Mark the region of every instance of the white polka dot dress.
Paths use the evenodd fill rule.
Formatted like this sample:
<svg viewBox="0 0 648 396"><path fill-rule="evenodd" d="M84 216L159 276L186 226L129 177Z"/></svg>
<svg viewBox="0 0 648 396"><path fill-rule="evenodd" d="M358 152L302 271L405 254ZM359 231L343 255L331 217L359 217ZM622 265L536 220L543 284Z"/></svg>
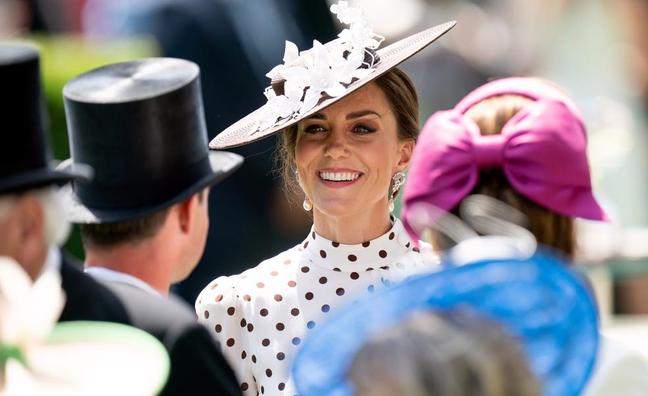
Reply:
<svg viewBox="0 0 648 396"><path fill-rule="evenodd" d="M413 274L429 269L410 241L400 221L395 219L392 228L379 238L357 245L346 245L325 239L311 230L306 240L297 246L261 263L256 267L237 275L217 278L201 292L196 302L196 310L200 321L212 331L238 378L244 395L293 395L295 391L290 376L291 359L305 336L331 313L365 293L369 293Z"/></svg>

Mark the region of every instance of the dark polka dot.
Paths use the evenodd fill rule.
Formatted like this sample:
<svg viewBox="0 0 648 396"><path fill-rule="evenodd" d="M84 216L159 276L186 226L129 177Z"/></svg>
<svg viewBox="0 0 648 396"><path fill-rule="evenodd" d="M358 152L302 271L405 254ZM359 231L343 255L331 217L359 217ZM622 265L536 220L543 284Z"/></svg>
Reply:
<svg viewBox="0 0 648 396"><path fill-rule="evenodd" d="M226 344L228 347L232 347L235 343L235 339L233 338L229 338L226 343Z"/></svg>
<svg viewBox="0 0 648 396"><path fill-rule="evenodd" d="M211 288L212 290L216 288L217 286L218 288L218 284L217 283L213 283L211 286Z"/></svg>
<svg viewBox="0 0 648 396"><path fill-rule="evenodd" d="M357 280L359 278L359 274L357 272L353 272L350 274L350 278L353 280Z"/></svg>
<svg viewBox="0 0 648 396"><path fill-rule="evenodd" d="M299 345L301 343L301 339L298 337L294 337L291 342L292 342L293 345Z"/></svg>
<svg viewBox="0 0 648 396"><path fill-rule="evenodd" d="M316 323L313 321L309 321L307 324L307 328L309 329L313 329L315 327Z"/></svg>
<svg viewBox="0 0 648 396"><path fill-rule="evenodd" d="M283 331L285 329L285 325L282 323L280 322L276 324L276 329L279 331Z"/></svg>
<svg viewBox="0 0 648 396"><path fill-rule="evenodd" d="M276 276L278 275L278 271L271 271L271 276Z"/></svg>
<svg viewBox="0 0 648 396"><path fill-rule="evenodd" d="M241 390L244 391L248 390L249 386L248 384L244 382L244 383L241 384L240 387Z"/></svg>
<svg viewBox="0 0 648 396"><path fill-rule="evenodd" d="M263 318L264 317L268 315L268 310L264 308L260 310L260 314Z"/></svg>
<svg viewBox="0 0 648 396"><path fill-rule="evenodd" d="M327 278L325 277L320 277L319 279L319 283L322 284L326 284L327 282Z"/></svg>
<svg viewBox="0 0 648 396"><path fill-rule="evenodd" d="M266 369L266 371L265 372L267 377L272 377L272 370L270 369Z"/></svg>
<svg viewBox="0 0 648 396"><path fill-rule="evenodd" d="M278 302L282 301L283 297L279 294L277 294L274 296L274 300Z"/></svg>
<svg viewBox="0 0 648 396"><path fill-rule="evenodd" d="M235 309L234 307L230 307L227 309L227 313L229 316L233 316L234 315L236 310Z"/></svg>
<svg viewBox="0 0 648 396"><path fill-rule="evenodd" d="M254 327L252 323L248 323L247 326L247 328L248 332L252 332L254 328Z"/></svg>
<svg viewBox="0 0 648 396"><path fill-rule="evenodd" d="M315 232L312 232L312 238L315 239L316 239L316 235Z"/></svg>
<svg viewBox="0 0 648 396"><path fill-rule="evenodd" d="M307 241L306 241L303 246L304 249L308 247L309 242Z"/></svg>
<svg viewBox="0 0 648 396"><path fill-rule="evenodd" d="M383 258L387 257L387 252L385 250L381 250L379 251L379 255L382 259Z"/></svg>
<svg viewBox="0 0 648 396"><path fill-rule="evenodd" d="M340 244L337 242L332 242L332 246L335 247L339 247Z"/></svg>
<svg viewBox="0 0 648 396"><path fill-rule="evenodd" d="M336 289L336 294L339 296L341 296L345 294L345 290L343 288L340 288Z"/></svg>
<svg viewBox="0 0 648 396"><path fill-rule="evenodd" d="M216 324L218 325L215 325L214 330L215 328L216 333L220 333L222 330L222 326L220 324Z"/></svg>
<svg viewBox="0 0 648 396"><path fill-rule="evenodd" d="M364 246L365 248L370 246L370 242L363 242L362 244L363 248Z"/></svg>
<svg viewBox="0 0 648 396"><path fill-rule="evenodd" d="M354 255L348 255L348 260L352 262L353 262L357 261L357 257Z"/></svg>
<svg viewBox="0 0 648 396"><path fill-rule="evenodd" d="M410 246L410 242L407 242L405 246L407 248L411 247Z"/></svg>
<svg viewBox="0 0 648 396"><path fill-rule="evenodd" d="M305 294L305 298L308 300L312 300L314 296L312 292L308 292Z"/></svg>
<svg viewBox="0 0 648 396"><path fill-rule="evenodd" d="M384 270L389 270L389 266L381 266L380 268Z"/></svg>
<svg viewBox="0 0 648 396"><path fill-rule="evenodd" d="M297 308L293 308L291 311L291 315L296 316L298 316L300 314L300 310Z"/></svg>
<svg viewBox="0 0 648 396"><path fill-rule="evenodd" d="M338 267L334 268L333 267L333 271L337 272L341 272L340 268L336 268Z"/></svg>
<svg viewBox="0 0 648 396"><path fill-rule="evenodd" d="M373 271L374 269L375 268L369 267L364 271Z"/></svg>
<svg viewBox="0 0 648 396"><path fill-rule="evenodd" d="M252 362L255 363L257 362L257 359L255 355L253 354L251 358Z"/></svg>
<svg viewBox="0 0 648 396"><path fill-rule="evenodd" d="M375 291L374 290L374 285L369 285L368 287L368 291L371 292Z"/></svg>
<svg viewBox="0 0 648 396"><path fill-rule="evenodd" d="M323 250L320 250L320 255L322 258L326 258L327 257L327 253Z"/></svg>
<svg viewBox="0 0 648 396"><path fill-rule="evenodd" d="M245 319L243 318L240 323L241 328L242 327L246 327L246 323L247 324Z"/></svg>
<svg viewBox="0 0 648 396"><path fill-rule="evenodd" d="M296 286L296 282L294 280L290 280L288 283L289 288L290 287L294 287Z"/></svg>
<svg viewBox="0 0 648 396"><path fill-rule="evenodd" d="M218 302L222 301L223 300L223 296L224 295L220 294L216 296L215 301Z"/></svg>
<svg viewBox="0 0 648 396"><path fill-rule="evenodd" d="M243 296L243 300L248 302L251 301L251 296L247 294Z"/></svg>
<svg viewBox="0 0 648 396"><path fill-rule="evenodd" d="M278 389L281 391L283 391L285 388L285 383L281 382L283 383L279 383L278 385Z"/></svg>
<svg viewBox="0 0 648 396"><path fill-rule="evenodd" d="M264 286L265 286L263 282L259 282L255 285L259 288L264 288Z"/></svg>
<svg viewBox="0 0 648 396"><path fill-rule="evenodd" d="M328 304L324 304L323 306L322 304L321 311L325 313L330 311L330 306Z"/></svg>
<svg viewBox="0 0 648 396"><path fill-rule="evenodd" d="M306 273L308 273L310 269L308 268L310 267L304 266L301 268L301 272Z"/></svg>
<svg viewBox="0 0 648 396"><path fill-rule="evenodd" d="M266 338L267 339L263 339L261 344L265 347L269 346L270 344L270 340Z"/></svg>
<svg viewBox="0 0 648 396"><path fill-rule="evenodd" d="M264 388L264 386L261 386L261 394L264 394L265 393Z"/></svg>
<svg viewBox="0 0 648 396"><path fill-rule="evenodd" d="M419 253L420 251L420 249L416 247L415 246L412 250L415 252Z"/></svg>
<svg viewBox="0 0 648 396"><path fill-rule="evenodd" d="M241 354L241 359L245 359L247 356L247 354L245 350L243 350Z"/></svg>
<svg viewBox="0 0 648 396"><path fill-rule="evenodd" d="M204 318L207 319L209 318L209 311L205 310L204 313Z"/></svg>
<svg viewBox="0 0 648 396"><path fill-rule="evenodd" d="M389 240L393 240L395 236L395 233L393 232L392 231L389 235Z"/></svg>
<svg viewBox="0 0 648 396"><path fill-rule="evenodd" d="M277 352L276 358L280 361L284 360L285 358L285 354L283 352L279 352L278 354Z"/></svg>

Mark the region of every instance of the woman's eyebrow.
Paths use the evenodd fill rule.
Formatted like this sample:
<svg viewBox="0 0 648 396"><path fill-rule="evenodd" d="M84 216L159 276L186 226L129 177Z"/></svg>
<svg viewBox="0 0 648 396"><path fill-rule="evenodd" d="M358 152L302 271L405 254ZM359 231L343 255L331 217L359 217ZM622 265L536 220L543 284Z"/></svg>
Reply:
<svg viewBox="0 0 648 396"><path fill-rule="evenodd" d="M374 115L380 118L382 118L380 114L372 110L363 110L355 112L354 112L347 114L346 119L348 120L362 117L368 115Z"/></svg>

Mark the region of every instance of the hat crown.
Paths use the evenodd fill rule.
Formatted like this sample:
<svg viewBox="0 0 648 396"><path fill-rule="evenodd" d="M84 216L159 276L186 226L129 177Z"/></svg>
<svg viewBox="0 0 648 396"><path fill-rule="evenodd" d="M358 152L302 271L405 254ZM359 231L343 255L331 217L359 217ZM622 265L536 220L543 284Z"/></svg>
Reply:
<svg viewBox="0 0 648 396"><path fill-rule="evenodd" d="M77 183L73 186L79 198L88 208L107 209L135 209L164 202L211 173L207 145L207 136L200 85L198 66L189 61L167 58L153 58L109 65L81 75L68 83L63 90L72 158L74 163L86 163L94 168L94 180L90 183Z"/></svg>
<svg viewBox="0 0 648 396"><path fill-rule="evenodd" d="M3 120L2 137L3 143L0 147L0 155L2 162L0 169L0 192L5 192L16 188L25 187L26 180L37 171L45 171L50 157L43 125L43 106L41 93L39 65L39 54L36 48L20 44L0 44L0 85L2 89L0 93L0 105Z"/></svg>

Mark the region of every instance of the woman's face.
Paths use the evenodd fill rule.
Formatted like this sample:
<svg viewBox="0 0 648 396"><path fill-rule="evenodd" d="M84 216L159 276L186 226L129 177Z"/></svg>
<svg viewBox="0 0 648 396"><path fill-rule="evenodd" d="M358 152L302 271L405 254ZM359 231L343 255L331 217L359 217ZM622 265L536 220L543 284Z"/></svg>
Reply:
<svg viewBox="0 0 648 396"><path fill-rule="evenodd" d="M295 156L300 185L316 210L328 217L349 216L362 211L372 211L380 213L383 206L386 214L388 204L388 195L391 179L396 172L405 170L410 159L414 144L413 140L402 141L398 139L396 118L384 93L375 83L370 83L361 89L299 123Z"/></svg>

